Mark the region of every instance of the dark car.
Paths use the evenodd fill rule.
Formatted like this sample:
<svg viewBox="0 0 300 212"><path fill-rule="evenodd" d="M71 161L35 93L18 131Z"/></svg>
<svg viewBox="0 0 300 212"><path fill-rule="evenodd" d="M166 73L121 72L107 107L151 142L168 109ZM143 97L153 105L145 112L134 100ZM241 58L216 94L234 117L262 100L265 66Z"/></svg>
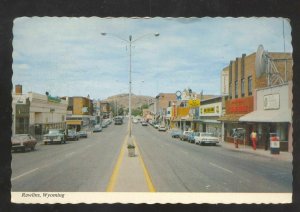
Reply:
<svg viewBox="0 0 300 212"><path fill-rule="evenodd" d="M34 150L37 143L36 139L32 136L28 134L16 134L11 138L12 146L12 150L20 150L25 153L26 149Z"/></svg>
<svg viewBox="0 0 300 212"><path fill-rule="evenodd" d="M67 140L73 140L75 141L79 140L80 135L74 130L68 130Z"/></svg>
<svg viewBox="0 0 300 212"><path fill-rule="evenodd" d="M87 132L88 131L82 130L78 132L80 138L87 138L88 137Z"/></svg>
<svg viewBox="0 0 300 212"><path fill-rule="evenodd" d="M114 124L117 125L122 125L123 123L123 119L120 117L116 117L114 120Z"/></svg>
<svg viewBox="0 0 300 212"><path fill-rule="evenodd" d="M181 130L172 130L171 133L171 137L174 138L179 138L181 134Z"/></svg>

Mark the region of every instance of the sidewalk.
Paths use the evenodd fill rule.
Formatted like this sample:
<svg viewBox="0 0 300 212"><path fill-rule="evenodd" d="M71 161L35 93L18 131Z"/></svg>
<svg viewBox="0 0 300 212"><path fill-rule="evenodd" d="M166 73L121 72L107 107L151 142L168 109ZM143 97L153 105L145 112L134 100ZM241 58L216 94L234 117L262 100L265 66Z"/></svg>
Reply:
<svg viewBox="0 0 300 212"><path fill-rule="evenodd" d="M116 164L112 175L106 191L109 192L155 192L155 189L153 185L148 172L146 168L141 155L137 144L134 137L132 137L135 145L135 157L128 157L128 151L127 146L128 136L126 136Z"/></svg>
<svg viewBox="0 0 300 212"><path fill-rule="evenodd" d="M270 149L266 150L262 149L259 149L253 150L251 146L244 145L239 144L239 148L235 148L235 144L226 142L222 141L224 142L220 142L220 146L224 147L222 148L230 149L234 151L244 152L247 153L254 154L267 157L273 158L279 160L292 162L293 158L292 153L286 152L281 151L280 154L271 154Z"/></svg>

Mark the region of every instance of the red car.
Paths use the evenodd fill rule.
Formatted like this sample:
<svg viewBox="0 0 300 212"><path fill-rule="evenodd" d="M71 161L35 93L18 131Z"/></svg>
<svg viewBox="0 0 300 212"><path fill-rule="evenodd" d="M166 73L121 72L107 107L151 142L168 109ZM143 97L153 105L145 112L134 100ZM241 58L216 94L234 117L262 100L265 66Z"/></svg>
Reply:
<svg viewBox="0 0 300 212"><path fill-rule="evenodd" d="M11 138L12 146L12 150L20 150L25 153L26 149L34 150L37 143L36 139L32 136L28 134L16 134Z"/></svg>

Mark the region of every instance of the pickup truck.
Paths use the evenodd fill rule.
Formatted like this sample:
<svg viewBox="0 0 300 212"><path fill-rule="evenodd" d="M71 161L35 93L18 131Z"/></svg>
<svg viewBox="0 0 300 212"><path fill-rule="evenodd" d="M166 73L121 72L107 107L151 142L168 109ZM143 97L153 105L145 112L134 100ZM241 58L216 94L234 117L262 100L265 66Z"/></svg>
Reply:
<svg viewBox="0 0 300 212"><path fill-rule="evenodd" d="M48 134L43 135L43 141L45 145L54 143L58 143L63 144L61 143L66 143L66 135L64 130L62 129L50 129L48 133Z"/></svg>

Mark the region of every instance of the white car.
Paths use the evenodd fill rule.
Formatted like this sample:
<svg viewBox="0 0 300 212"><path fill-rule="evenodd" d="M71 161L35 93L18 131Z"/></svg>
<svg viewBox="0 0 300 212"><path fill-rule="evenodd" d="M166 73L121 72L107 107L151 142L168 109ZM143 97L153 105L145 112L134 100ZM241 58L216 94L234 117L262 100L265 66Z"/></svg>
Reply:
<svg viewBox="0 0 300 212"><path fill-rule="evenodd" d="M165 126L161 125L158 127L158 131L166 131L167 129Z"/></svg>
<svg viewBox="0 0 300 212"><path fill-rule="evenodd" d="M208 144L217 145L215 144L219 143L219 138L214 136L213 133L204 132L200 132L200 135L198 136L193 137L195 138L195 144L201 144L199 145Z"/></svg>

